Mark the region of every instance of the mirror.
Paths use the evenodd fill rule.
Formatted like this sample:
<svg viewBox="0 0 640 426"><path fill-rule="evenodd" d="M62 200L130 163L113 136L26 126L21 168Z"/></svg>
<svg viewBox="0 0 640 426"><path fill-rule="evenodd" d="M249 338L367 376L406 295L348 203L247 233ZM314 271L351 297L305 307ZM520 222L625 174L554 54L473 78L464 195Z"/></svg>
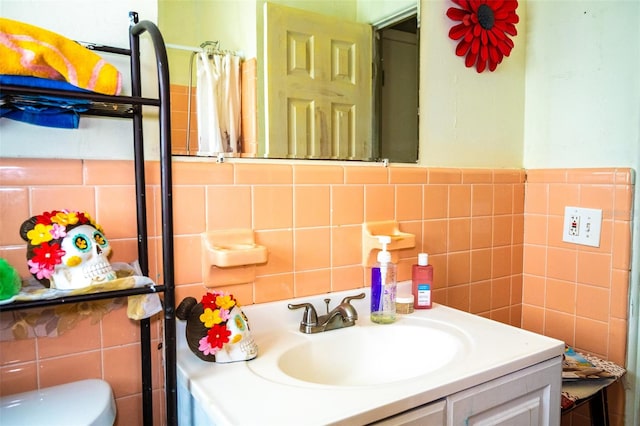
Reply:
<svg viewBox="0 0 640 426"><path fill-rule="evenodd" d="M355 48L338 37L331 40L326 36L337 34L318 27L317 35L308 35L311 25L281 31L279 46L291 49L272 53L269 48L269 21L282 22L271 18L267 8L263 11L263 1L244 0L209 2L175 2L159 0L159 24L167 42L172 85L183 88L183 94L172 94L172 131L177 155L195 155L198 151L197 119L194 113L196 105L193 51L199 49L195 45L207 40L219 41L221 47L239 52L245 60L257 58L256 87L256 148L254 156L258 158L321 159L368 161L417 162L417 89L418 65L417 8L415 1L385 2L358 0L337 5L333 2L277 1L279 9L284 3L296 10L303 7L313 16L336 22L336 16L349 18L353 25L343 27L367 26L369 32L368 55L377 64L373 68L354 65L362 56L363 48ZM309 82L318 80L319 74L329 74L334 79L352 85L351 94L338 93L338 100L313 96ZM314 74L312 80L299 80L289 85L275 77L274 70L281 64L285 74ZM324 42L330 46L327 60L316 60L307 49L317 49ZM330 63L332 57L337 58L336 65L320 72L318 63ZM371 70L371 74L358 81L357 69ZM190 86L192 94L189 105L178 112L173 109L187 104ZM288 93L282 88L296 86L303 91ZM315 93L331 92L323 82ZM403 7L402 12L393 12L385 9ZM188 153L184 142L185 138L190 140ZM320 35L325 35L326 42L321 40ZM375 22L365 25L356 22ZM253 141L244 139L247 146ZM263 41L266 53L262 52ZM194 22L187 26L183 22Z"/></svg>

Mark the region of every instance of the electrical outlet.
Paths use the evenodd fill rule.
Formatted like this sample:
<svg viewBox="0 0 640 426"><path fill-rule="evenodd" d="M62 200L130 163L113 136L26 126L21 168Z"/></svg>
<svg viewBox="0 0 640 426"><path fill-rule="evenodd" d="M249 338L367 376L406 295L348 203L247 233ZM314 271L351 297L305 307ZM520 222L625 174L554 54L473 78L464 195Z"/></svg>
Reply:
<svg viewBox="0 0 640 426"><path fill-rule="evenodd" d="M569 228L568 231L568 235L572 237L577 237L579 236L579 232L580 216L578 215L571 215L570 218Z"/></svg>
<svg viewBox="0 0 640 426"><path fill-rule="evenodd" d="M595 247L599 247L600 243L600 239L602 216L602 209L594 209L565 206L563 233L562 241Z"/></svg>

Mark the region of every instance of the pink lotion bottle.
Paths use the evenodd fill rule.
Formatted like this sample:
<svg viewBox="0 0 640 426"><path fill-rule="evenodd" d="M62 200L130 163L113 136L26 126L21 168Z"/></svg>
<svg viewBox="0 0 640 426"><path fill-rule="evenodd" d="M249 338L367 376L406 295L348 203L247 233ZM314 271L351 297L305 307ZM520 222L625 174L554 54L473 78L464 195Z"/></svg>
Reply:
<svg viewBox="0 0 640 426"><path fill-rule="evenodd" d="M430 309L432 305L433 266L428 264L428 253L418 253L418 264L414 264L412 267L412 293L414 297L414 309Z"/></svg>

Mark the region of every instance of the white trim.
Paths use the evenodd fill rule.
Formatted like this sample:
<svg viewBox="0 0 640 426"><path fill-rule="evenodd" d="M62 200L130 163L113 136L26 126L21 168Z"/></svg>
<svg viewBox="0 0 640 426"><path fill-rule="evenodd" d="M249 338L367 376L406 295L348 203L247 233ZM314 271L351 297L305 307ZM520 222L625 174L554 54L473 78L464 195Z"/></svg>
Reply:
<svg viewBox="0 0 640 426"><path fill-rule="evenodd" d="M371 24L374 31L376 31L393 25L415 15L418 20L418 26L419 28L420 19L418 11L418 5L414 5L382 19L381 20Z"/></svg>
<svg viewBox="0 0 640 426"><path fill-rule="evenodd" d="M168 43L164 45L167 47L165 48L169 48L173 49L190 51L195 52L200 52L202 49L198 47L187 46L183 45L173 44Z"/></svg>
<svg viewBox="0 0 640 426"><path fill-rule="evenodd" d="M629 286L629 302L628 325L626 374L624 380L626 390L625 415L625 425L630 426L640 425L640 383L638 369L640 365L640 351L638 347L640 331L640 189L637 184L636 173L633 173L633 182L635 186L634 209L632 216L633 221L631 251L631 266Z"/></svg>

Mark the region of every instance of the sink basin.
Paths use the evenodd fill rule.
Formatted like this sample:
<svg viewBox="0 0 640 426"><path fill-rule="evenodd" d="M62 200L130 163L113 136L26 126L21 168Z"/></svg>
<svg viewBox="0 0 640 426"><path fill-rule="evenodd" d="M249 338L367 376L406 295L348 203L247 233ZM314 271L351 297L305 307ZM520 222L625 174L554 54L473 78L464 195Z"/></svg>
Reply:
<svg viewBox="0 0 640 426"><path fill-rule="evenodd" d="M179 397L190 397L184 411L198 424L245 425L271 424L276 425L358 425L371 424L415 407L424 407L411 413L426 414L434 401L438 401L480 385L560 356L564 350L564 343L559 341L435 303L431 310L418 310L408 315L399 315L396 323L385 325L371 323L369 316L370 288L363 288L366 298L352 301L360 316L354 326L311 335L300 333L299 328L302 312L288 310L288 305L306 302L322 307L327 293L308 297L242 306L250 322L252 335L259 348L257 358L246 362L226 363L206 363L193 354L184 338L178 339L178 369ZM331 293L332 304L356 293L359 289ZM261 396L259 410L247 405L247 394ZM542 383L536 380L521 384L532 392ZM410 292L410 281L398 284L398 293ZM178 336L184 336L186 325L184 321L177 321ZM552 389L547 402L560 401L553 396L560 388ZM521 381L504 382L519 388ZM445 421L440 416L433 424L440 424Z"/></svg>
<svg viewBox="0 0 640 426"><path fill-rule="evenodd" d="M469 344L464 334L445 324L432 323L416 324L379 325L370 324L310 335L301 334L284 336L272 336L263 343L259 341L260 355L246 365L250 370L266 379L287 384L303 384L337 386L367 386L385 384L416 378L460 360L467 352L466 348Z"/></svg>

